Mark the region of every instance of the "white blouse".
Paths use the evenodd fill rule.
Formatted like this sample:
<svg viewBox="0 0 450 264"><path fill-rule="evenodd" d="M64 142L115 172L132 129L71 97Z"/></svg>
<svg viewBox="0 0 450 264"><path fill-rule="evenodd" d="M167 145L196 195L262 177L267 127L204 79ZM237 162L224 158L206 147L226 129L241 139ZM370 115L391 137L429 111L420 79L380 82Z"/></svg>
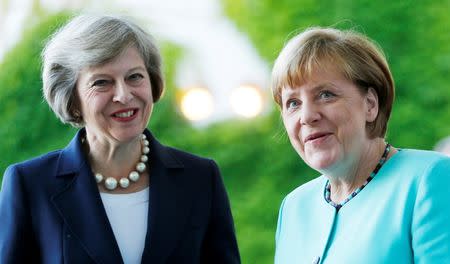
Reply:
<svg viewBox="0 0 450 264"><path fill-rule="evenodd" d="M126 264L133 264L141 263L142 254L144 249L147 230L149 199L149 186L145 189L138 192L126 194L116 194L100 193L102 201L118 245L124 262Z"/></svg>

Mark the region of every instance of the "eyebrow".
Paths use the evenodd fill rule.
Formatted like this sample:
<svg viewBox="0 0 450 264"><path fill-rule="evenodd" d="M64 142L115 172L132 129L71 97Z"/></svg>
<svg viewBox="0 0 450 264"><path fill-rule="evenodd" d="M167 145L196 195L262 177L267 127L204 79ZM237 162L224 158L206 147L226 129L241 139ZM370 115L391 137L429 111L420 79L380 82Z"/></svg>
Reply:
<svg viewBox="0 0 450 264"><path fill-rule="evenodd" d="M318 90L319 90L330 87L334 88L335 86L333 83L329 82L323 82L325 83L320 83L317 85L311 88L311 91L314 92ZM298 89L289 87L284 87L286 88L283 88L281 95L284 95L289 97L293 94L297 94L298 93Z"/></svg>
<svg viewBox="0 0 450 264"><path fill-rule="evenodd" d="M127 75L128 74L131 72L138 70L147 71L145 67L139 66L132 68L131 69L127 71Z"/></svg>
<svg viewBox="0 0 450 264"><path fill-rule="evenodd" d="M93 82L95 80L99 78L101 78L109 76L109 74L107 73L93 73L87 80L87 84L89 84ZM135 71L138 70L146 71L146 68L145 68L141 66L137 66L137 67L132 68L127 71L126 70L126 75L130 74L130 73Z"/></svg>
<svg viewBox="0 0 450 264"><path fill-rule="evenodd" d="M336 88L336 87L333 83L329 82L323 82L325 83L320 83L320 84L312 88L313 90L317 90L331 87L332 88Z"/></svg>

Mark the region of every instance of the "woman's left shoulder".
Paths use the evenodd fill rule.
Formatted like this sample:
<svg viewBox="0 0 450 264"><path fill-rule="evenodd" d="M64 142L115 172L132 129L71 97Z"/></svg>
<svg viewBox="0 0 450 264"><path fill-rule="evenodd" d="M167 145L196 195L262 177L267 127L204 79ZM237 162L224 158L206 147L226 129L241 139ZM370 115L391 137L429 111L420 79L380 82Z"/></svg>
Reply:
<svg viewBox="0 0 450 264"><path fill-rule="evenodd" d="M409 183L415 183L414 186L421 182L446 180L450 180L450 158L437 152L431 151L411 149L402 149L393 156L388 161L383 167L384 167L383 171L390 175L398 175L395 178L402 182L405 186Z"/></svg>
<svg viewBox="0 0 450 264"><path fill-rule="evenodd" d="M440 153L433 151L420 150L410 149L407 149L400 151L399 159L397 159L397 163L409 164L407 165L414 170L415 174L419 176L422 180L427 179L431 180L434 179L438 181L450 181L450 157L444 155Z"/></svg>
<svg viewBox="0 0 450 264"><path fill-rule="evenodd" d="M177 162L182 166L188 168L204 167L217 166L215 161L211 158L204 157L190 152L173 147L169 146L164 146L166 154L170 156L169 160L170 159Z"/></svg>
<svg viewBox="0 0 450 264"><path fill-rule="evenodd" d="M438 152L429 150L411 149L406 148L404 149L399 149L399 153L400 153L408 157L412 157L422 159L433 160L444 159L450 160L450 157Z"/></svg>
<svg viewBox="0 0 450 264"><path fill-rule="evenodd" d="M444 155L440 153L433 151L424 150L410 149L401 149L397 154L392 157L394 157L393 161L398 164L399 163L406 163L413 167L420 168L420 167L425 168L431 168L437 166L441 166L446 164L450 164L450 157Z"/></svg>
<svg viewBox="0 0 450 264"><path fill-rule="evenodd" d="M150 143L150 156L152 153L159 160L167 167L174 168L184 168L209 166L213 165L216 166L216 163L210 158L203 157L199 155L171 146L165 144L159 141L149 130L145 130L144 133L149 139Z"/></svg>

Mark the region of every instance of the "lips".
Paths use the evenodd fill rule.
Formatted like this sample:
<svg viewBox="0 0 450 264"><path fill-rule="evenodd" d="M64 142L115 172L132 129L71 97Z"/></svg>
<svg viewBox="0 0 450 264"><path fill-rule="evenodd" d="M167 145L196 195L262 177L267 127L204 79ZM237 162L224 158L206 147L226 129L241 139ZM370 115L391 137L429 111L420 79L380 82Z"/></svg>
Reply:
<svg viewBox="0 0 450 264"><path fill-rule="evenodd" d="M309 135L304 139L304 143L308 143L306 142L311 141L318 139L323 138L327 136L332 134L333 133L323 132L317 132L319 133L314 133Z"/></svg>
<svg viewBox="0 0 450 264"><path fill-rule="evenodd" d="M111 114L111 117L119 121L127 121L131 120L135 118L137 113L139 109L137 108L128 108L126 109L122 109Z"/></svg>

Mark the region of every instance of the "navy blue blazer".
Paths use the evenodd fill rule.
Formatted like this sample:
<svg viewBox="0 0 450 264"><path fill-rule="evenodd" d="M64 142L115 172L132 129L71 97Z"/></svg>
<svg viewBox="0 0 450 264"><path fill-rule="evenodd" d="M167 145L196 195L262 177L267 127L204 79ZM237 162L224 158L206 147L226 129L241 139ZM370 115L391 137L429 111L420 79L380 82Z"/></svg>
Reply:
<svg viewBox="0 0 450 264"><path fill-rule="evenodd" d="M103 263L108 264L123 263L119 249L102 203L98 189L88 161L83 153L80 138L85 130L81 129L66 148L8 167L4 175L0 197L0 263ZM148 225L142 263L240 263L240 259L229 202L218 168L214 161L202 158L162 145L146 129L145 133L149 139L151 150L149 160L150 189Z"/></svg>

